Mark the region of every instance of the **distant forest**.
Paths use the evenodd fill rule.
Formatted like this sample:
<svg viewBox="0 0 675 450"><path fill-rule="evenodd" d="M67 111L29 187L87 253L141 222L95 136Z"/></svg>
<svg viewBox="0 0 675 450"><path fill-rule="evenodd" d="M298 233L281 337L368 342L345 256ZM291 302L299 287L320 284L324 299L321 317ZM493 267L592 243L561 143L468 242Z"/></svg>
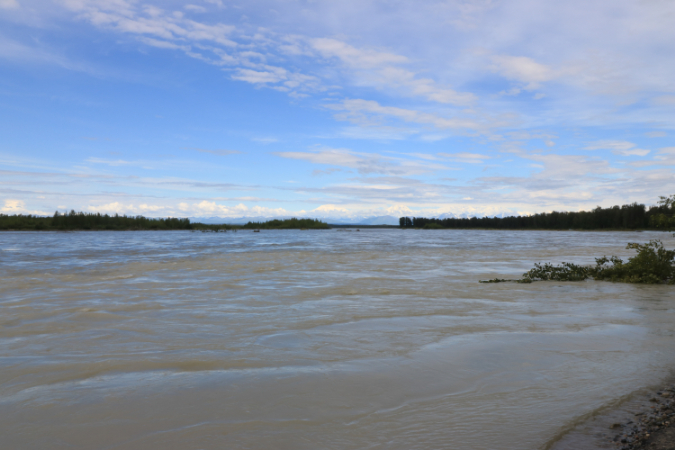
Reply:
<svg viewBox="0 0 675 450"><path fill-rule="evenodd" d="M8 215L0 214L0 230L53 230L57 231L62 230L181 230L192 229L194 224L190 223L189 219L167 218L148 218L141 216L125 216L94 213L72 212L62 214L57 212L51 217L44 217L33 215Z"/></svg>
<svg viewBox="0 0 675 450"><path fill-rule="evenodd" d="M513 216L501 218L496 217L446 218L402 217L398 220L401 228L413 228L438 229L444 228L465 229L475 228L490 229L540 229L557 230L574 229L578 230L627 229L659 229L666 230L675 229L675 195L668 197L661 197L657 206L647 207L643 204L634 203L621 206L616 206L605 208L598 207L590 211L541 213L527 216Z"/></svg>
<svg viewBox="0 0 675 450"><path fill-rule="evenodd" d="M230 229L300 229L306 228L319 229L331 228L326 223L312 219L299 219L273 220L265 222L250 222L243 226L219 225L196 223L192 223L186 218L147 218L142 216L110 215L106 214L77 212L73 210L69 213L62 213L56 212L52 217L46 217L34 215L10 215L0 214L0 230L47 231L96 230L203 230L220 231Z"/></svg>
<svg viewBox="0 0 675 450"><path fill-rule="evenodd" d="M330 228L328 224L319 220L311 219L302 219L293 218L289 219L281 220L276 219L263 222L249 222L242 227L244 229L317 229L328 229Z"/></svg>

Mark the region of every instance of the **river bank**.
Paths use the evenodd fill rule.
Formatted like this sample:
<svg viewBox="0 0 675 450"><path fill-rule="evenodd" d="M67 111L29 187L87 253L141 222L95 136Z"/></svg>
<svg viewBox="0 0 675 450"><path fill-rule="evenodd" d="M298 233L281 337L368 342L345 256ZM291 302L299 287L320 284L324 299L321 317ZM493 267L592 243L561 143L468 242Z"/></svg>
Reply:
<svg viewBox="0 0 675 450"><path fill-rule="evenodd" d="M670 384L655 393L649 400L652 405L635 414L635 419L624 423L616 423L612 425L612 429L619 432L611 438L621 450L671 450L675 448L675 391L675 384Z"/></svg>
<svg viewBox="0 0 675 450"><path fill-rule="evenodd" d="M618 397L601 408L580 417L574 422L567 425L566 429L541 449L548 450L671 450L675 448L675 379L671 375L666 381L647 387L640 387L634 392Z"/></svg>

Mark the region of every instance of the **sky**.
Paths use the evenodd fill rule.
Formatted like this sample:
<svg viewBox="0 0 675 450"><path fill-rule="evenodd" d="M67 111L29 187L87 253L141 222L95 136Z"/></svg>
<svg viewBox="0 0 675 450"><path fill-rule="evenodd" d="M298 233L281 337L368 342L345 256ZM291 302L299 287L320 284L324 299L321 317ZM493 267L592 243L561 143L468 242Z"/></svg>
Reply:
<svg viewBox="0 0 675 450"><path fill-rule="evenodd" d="M259 217L300 216L349 220L359 217L524 214L556 210L574 211L637 202L652 205L675 190L675 2L668 0L558 0L231 0L151 1L137 0L0 0L0 214L49 214L69 210L151 216L196 217Z"/></svg>

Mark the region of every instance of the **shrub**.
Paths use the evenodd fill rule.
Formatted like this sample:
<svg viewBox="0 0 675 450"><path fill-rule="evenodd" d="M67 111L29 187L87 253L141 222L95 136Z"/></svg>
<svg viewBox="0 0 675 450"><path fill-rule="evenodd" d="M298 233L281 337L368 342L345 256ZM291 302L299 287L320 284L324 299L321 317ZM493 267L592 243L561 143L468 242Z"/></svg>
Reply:
<svg viewBox="0 0 675 450"><path fill-rule="evenodd" d="M554 266L549 263L542 264L536 263L534 268L522 275L525 278L534 281L538 280L545 281L582 281L588 278L590 269L588 267L577 265L576 264L563 262L560 266Z"/></svg>
<svg viewBox="0 0 675 450"><path fill-rule="evenodd" d="M592 269L592 274L595 279L621 282L655 284L662 283L675 284L675 250L666 250L661 241L653 240L646 244L629 243L626 248L637 250L637 255L633 256L625 263L620 258L613 256L609 258L605 256L596 260L596 267Z"/></svg>
<svg viewBox="0 0 675 450"><path fill-rule="evenodd" d="M616 256L596 258L596 266L583 266L564 262L558 265L536 263L534 268L524 274L521 280L496 279L479 282L484 283L515 282L522 283L530 283L534 281L583 281L591 277L597 280L605 280L615 282L650 284L658 284L662 283L675 284L675 250L667 250L659 240L653 240L645 244L629 243L626 248L636 250L637 254L625 262Z"/></svg>

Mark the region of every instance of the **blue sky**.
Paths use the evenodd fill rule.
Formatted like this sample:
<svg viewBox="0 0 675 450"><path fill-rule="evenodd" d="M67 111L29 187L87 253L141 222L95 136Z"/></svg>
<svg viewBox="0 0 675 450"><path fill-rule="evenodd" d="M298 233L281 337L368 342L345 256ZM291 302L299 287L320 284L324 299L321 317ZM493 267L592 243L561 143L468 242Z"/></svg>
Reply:
<svg viewBox="0 0 675 450"><path fill-rule="evenodd" d="M636 201L651 204L675 191L675 2L664 0L582 2L578 0L374 1L246 0L143 1L123 0L0 0L0 212L50 214L68 209L152 216L306 216L344 219L380 215L495 214L587 209Z"/></svg>

